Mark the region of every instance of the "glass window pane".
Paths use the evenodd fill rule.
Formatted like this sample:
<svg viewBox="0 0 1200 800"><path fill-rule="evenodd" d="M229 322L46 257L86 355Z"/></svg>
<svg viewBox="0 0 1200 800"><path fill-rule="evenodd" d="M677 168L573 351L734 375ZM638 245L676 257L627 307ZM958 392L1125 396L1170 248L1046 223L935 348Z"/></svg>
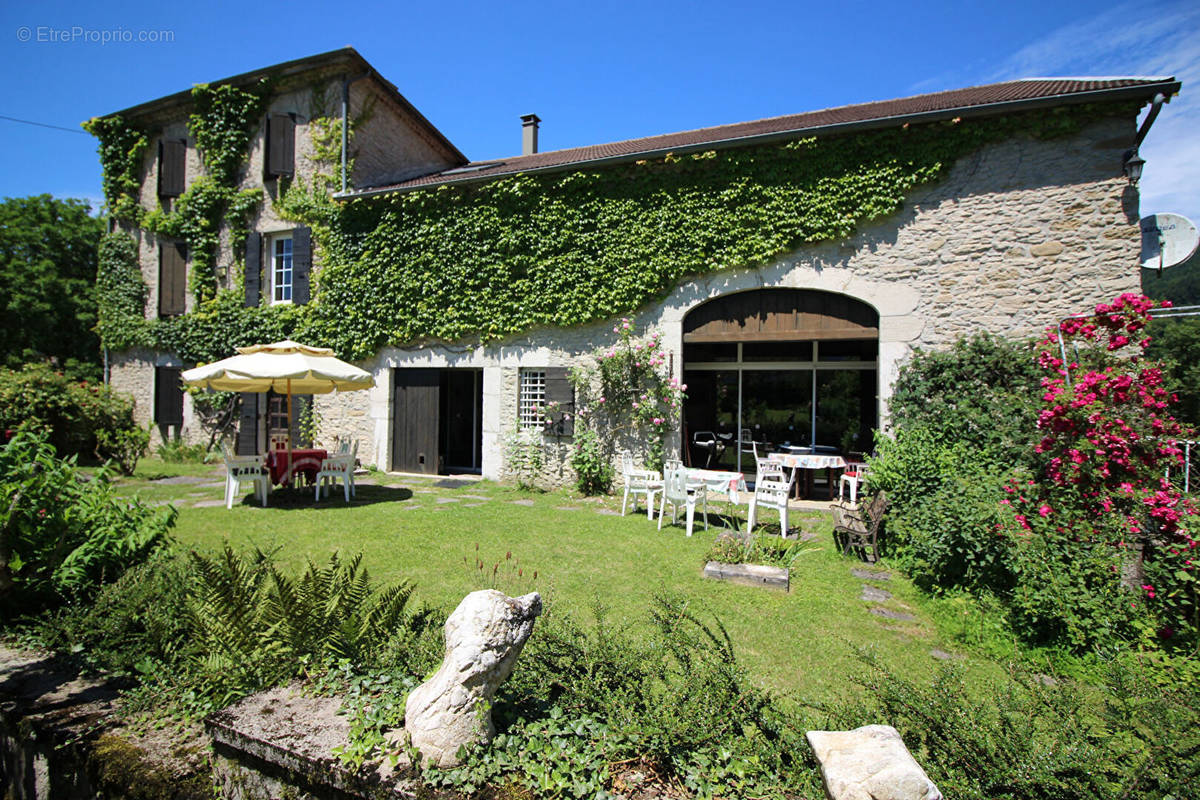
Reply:
<svg viewBox="0 0 1200 800"><path fill-rule="evenodd" d="M737 343L685 343L683 349L683 356L685 364L691 362L714 362L737 361Z"/></svg>
<svg viewBox="0 0 1200 800"><path fill-rule="evenodd" d="M683 382L687 386L683 412L691 465L699 467L731 469L736 460L737 436L737 371L702 371L686 370L683 375Z"/></svg>
<svg viewBox="0 0 1200 800"><path fill-rule="evenodd" d="M817 372L817 444L836 447L841 453L868 452L872 449L872 432L877 426L877 382L875 370L832 370Z"/></svg>
<svg viewBox="0 0 1200 800"><path fill-rule="evenodd" d="M812 341L779 341L777 342L748 342L743 344L743 362L761 362L765 361L778 362L797 361L806 362L813 361Z"/></svg>
<svg viewBox="0 0 1200 800"><path fill-rule="evenodd" d="M794 371L743 371L742 396L742 428L749 431L751 439L757 444L758 456L762 457L781 446L808 444L811 428L812 372L808 370ZM755 468L753 452L745 452L742 461L742 472L753 472Z"/></svg>
<svg viewBox="0 0 1200 800"><path fill-rule="evenodd" d="M819 360L823 362L832 361L860 361L873 362L877 360L878 345L876 339L866 339L862 340L837 340L819 341L818 346Z"/></svg>

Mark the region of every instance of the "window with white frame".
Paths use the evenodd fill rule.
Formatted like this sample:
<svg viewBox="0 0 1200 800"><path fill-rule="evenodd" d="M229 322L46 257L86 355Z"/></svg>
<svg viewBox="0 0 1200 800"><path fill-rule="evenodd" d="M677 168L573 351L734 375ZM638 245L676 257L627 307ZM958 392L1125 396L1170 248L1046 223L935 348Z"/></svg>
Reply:
<svg viewBox="0 0 1200 800"><path fill-rule="evenodd" d="M518 416L520 428L539 427L543 421L543 411L546 401L546 371L542 369L520 369Z"/></svg>
<svg viewBox="0 0 1200 800"><path fill-rule="evenodd" d="M291 234L270 237L270 267L271 295L273 303L292 303L293 287L293 244Z"/></svg>

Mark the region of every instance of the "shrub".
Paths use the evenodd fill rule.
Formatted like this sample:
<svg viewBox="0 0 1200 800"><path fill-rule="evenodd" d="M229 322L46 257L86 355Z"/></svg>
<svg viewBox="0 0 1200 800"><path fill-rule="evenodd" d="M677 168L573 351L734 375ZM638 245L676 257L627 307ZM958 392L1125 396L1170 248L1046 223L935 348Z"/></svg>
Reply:
<svg viewBox="0 0 1200 800"><path fill-rule="evenodd" d="M799 555L810 549L807 543L796 540L786 540L775 532L769 535L764 528L754 535L744 537L728 534L718 536L713 545L705 556L704 560L725 563L743 563L790 567Z"/></svg>
<svg viewBox="0 0 1200 800"><path fill-rule="evenodd" d="M72 380L45 363L30 363L18 370L0 369L0 429L15 429L25 424L44 429L59 456L77 455L85 458L94 455L101 459L114 458L129 475L142 451L139 447L142 437L149 435L134 423L132 401L102 385Z"/></svg>
<svg viewBox="0 0 1200 800"><path fill-rule="evenodd" d="M982 332L967 338L958 338L948 350L917 351L899 373L889 404L893 426L898 428L922 427L934 432L941 441L957 443L986 452L1000 464L1027 464L1036 436L1034 432L1040 374L1031 342L1004 339Z"/></svg>
<svg viewBox="0 0 1200 800"><path fill-rule="evenodd" d="M614 473L608 454L596 431L592 427L576 426L574 441L570 463L576 474L577 485L580 491L587 495L605 494L610 490Z"/></svg>
<svg viewBox="0 0 1200 800"><path fill-rule="evenodd" d="M86 600L104 583L118 579L125 570L143 561L164 542L175 518L175 509L156 510L115 495L104 471L89 479L76 468L74 458L58 459L44 433L22 430L0 450L0 520L0 613L6 616L33 611L71 599Z"/></svg>
<svg viewBox="0 0 1200 800"><path fill-rule="evenodd" d="M182 440L175 439L166 441L158 447L157 454L164 462L173 463L204 463L209 451L204 444L188 444Z"/></svg>

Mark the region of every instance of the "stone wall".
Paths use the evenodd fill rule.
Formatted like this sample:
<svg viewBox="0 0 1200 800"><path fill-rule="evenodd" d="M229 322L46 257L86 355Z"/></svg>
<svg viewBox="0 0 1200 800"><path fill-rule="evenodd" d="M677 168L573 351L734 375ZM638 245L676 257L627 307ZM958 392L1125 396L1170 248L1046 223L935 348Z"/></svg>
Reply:
<svg viewBox="0 0 1200 800"><path fill-rule="evenodd" d="M813 289L848 295L872 306L880 315L879 388L881 421L887 419L887 401L898 369L916 347L946 347L957 337L982 329L1003 336L1029 336L1065 316L1139 287L1138 255L1140 244L1136 195L1121 173L1122 155L1133 133L1132 120L1112 118L1095 123L1076 136L1046 141L1023 137L988 146L954 164L944 180L915 190L899 212L862 229L848 240L806 246L764 267L713 272L681 283L662 300L631 315L638 330L658 329L664 336L664 351L672 353L677 377L682 378L682 331L685 314L701 303L725 294L769 287ZM466 365L485 368L484 407L484 475L494 478L504 477L503 439L516 428L518 368L572 365L588 352L616 343L611 320L572 328L544 328L482 348L432 346L388 350L363 366L387 387L392 367ZM367 405L356 418L371 420L375 427L370 447L359 451L365 462L387 467L390 447L390 399L386 390L347 396L347 403ZM544 471L547 482L569 482L565 449L555 444L548 454Z"/></svg>

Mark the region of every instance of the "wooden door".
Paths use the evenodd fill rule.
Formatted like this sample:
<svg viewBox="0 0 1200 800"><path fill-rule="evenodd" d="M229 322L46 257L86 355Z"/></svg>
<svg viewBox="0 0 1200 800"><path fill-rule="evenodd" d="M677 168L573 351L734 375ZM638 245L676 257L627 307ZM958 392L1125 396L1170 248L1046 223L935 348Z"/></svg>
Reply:
<svg viewBox="0 0 1200 800"><path fill-rule="evenodd" d="M416 473L437 474L439 470L439 437L440 371L436 369L393 369L393 389L392 422L393 427L391 469L398 471Z"/></svg>

